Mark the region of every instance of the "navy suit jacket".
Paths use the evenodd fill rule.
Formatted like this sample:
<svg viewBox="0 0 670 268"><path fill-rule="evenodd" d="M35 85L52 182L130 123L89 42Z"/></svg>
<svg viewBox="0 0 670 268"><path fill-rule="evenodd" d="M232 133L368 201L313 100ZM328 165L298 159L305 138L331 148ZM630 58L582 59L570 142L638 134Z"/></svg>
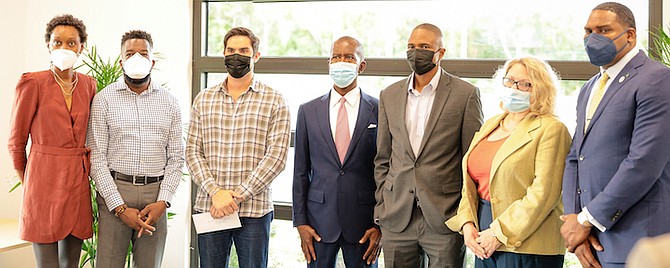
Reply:
<svg viewBox="0 0 670 268"><path fill-rule="evenodd" d="M340 162L333 138L329 118L329 105L330 93L301 105L298 112L295 140L295 151L293 193L293 226L308 224L321 236L322 242L329 243L335 242L342 235L347 242L357 243L368 229L373 226L373 211L375 203L374 160L376 148L378 100L362 92L357 119L350 145L343 163Z"/></svg>
<svg viewBox="0 0 670 268"><path fill-rule="evenodd" d="M563 201L566 214L579 213L584 206L596 220L608 229L604 232L595 232L604 248L604 252L597 252L601 263L624 263L631 248L641 237L658 235L670 231L670 69L647 57L643 52L639 52L612 81L594 115L588 128L584 134L585 112L590 92L600 75L595 76L580 90L577 107L577 124L571 148L567 157L563 185Z"/></svg>

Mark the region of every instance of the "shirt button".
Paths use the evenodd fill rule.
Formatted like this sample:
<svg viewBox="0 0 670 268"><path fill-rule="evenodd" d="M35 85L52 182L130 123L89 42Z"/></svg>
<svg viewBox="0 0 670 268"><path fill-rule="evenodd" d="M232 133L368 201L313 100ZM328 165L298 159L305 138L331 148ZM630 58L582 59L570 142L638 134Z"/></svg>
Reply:
<svg viewBox="0 0 670 268"><path fill-rule="evenodd" d="M582 161L586 158L582 155L579 156L579 161Z"/></svg>
<svg viewBox="0 0 670 268"><path fill-rule="evenodd" d="M496 204L500 201L496 198L491 198L490 202L493 204Z"/></svg>
<svg viewBox="0 0 670 268"><path fill-rule="evenodd" d="M344 175L346 173L342 170L340 170L339 173L340 175Z"/></svg>
<svg viewBox="0 0 670 268"><path fill-rule="evenodd" d="M516 248L517 247L520 247L522 244L522 242L518 241L514 244Z"/></svg>
<svg viewBox="0 0 670 268"><path fill-rule="evenodd" d="M420 165L419 163L415 163L414 167L418 168Z"/></svg>
<svg viewBox="0 0 670 268"><path fill-rule="evenodd" d="M409 190L409 193L412 194L414 193L414 190Z"/></svg>

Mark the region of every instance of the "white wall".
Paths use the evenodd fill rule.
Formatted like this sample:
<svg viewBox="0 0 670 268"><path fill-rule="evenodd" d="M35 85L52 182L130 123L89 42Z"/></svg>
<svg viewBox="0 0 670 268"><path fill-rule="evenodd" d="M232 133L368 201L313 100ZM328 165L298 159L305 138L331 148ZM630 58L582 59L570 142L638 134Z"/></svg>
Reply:
<svg viewBox="0 0 670 268"><path fill-rule="evenodd" d="M156 66L161 70L153 73L154 80L168 83L172 93L180 100L185 122L188 120L187 113L190 102L190 89L192 0L146 0L142 1L122 0L75 0L65 1L28 0L24 1L4 1L0 10L0 19L2 42L0 53L0 117L0 193L0 218L18 218L21 196L21 190L8 194L9 183L5 183L14 173L7 151L7 142L9 121L16 83L22 72L43 70L49 67L48 53L44 40L45 25L53 16L69 13L83 20L87 27L89 45L96 45L101 55L114 59L120 51L120 38L127 30L138 29L144 30L152 34L155 50L165 55L166 59L158 62ZM162 267L188 267L188 255L190 224L190 182L182 182L178 190L178 194L170 211L178 213L176 218L168 222L170 227L164 260ZM0 267L34 267L32 252L29 248L0 253Z"/></svg>

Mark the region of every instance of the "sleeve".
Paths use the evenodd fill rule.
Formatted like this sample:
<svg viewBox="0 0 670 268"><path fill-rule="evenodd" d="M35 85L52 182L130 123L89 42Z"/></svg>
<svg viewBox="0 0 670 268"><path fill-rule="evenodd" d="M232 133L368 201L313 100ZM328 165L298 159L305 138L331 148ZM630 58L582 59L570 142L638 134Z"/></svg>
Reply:
<svg viewBox="0 0 670 268"><path fill-rule="evenodd" d="M283 97L278 95L272 115L268 133L265 142L266 152L264 156L250 174L235 191L243 195L245 200L253 196L266 189L285 167L289 144L290 134L290 116L288 107Z"/></svg>
<svg viewBox="0 0 670 268"><path fill-rule="evenodd" d="M203 145L203 127L200 118L200 112L198 109L202 94L195 98L191 111L191 117L187 136L186 153L186 164L190 172L191 179L203 189L211 197L219 190L219 186L212 175L206 158L205 157Z"/></svg>
<svg viewBox="0 0 670 268"><path fill-rule="evenodd" d="M564 205L564 215L579 213L580 210L577 198L577 163L576 146L573 142L570 147L569 152L566 157L565 164L563 176L563 183L562 201ZM578 127L576 127L576 131L579 131ZM575 137L577 135L575 131Z"/></svg>
<svg viewBox="0 0 670 268"><path fill-rule="evenodd" d="M87 136L87 140L88 144L91 149L91 176L95 183L98 191L104 199L109 210L110 211L125 203L117 188L110 173L109 164L107 157L107 153L109 144L109 129L107 119L108 104L103 94L99 94L94 97L92 105Z"/></svg>
<svg viewBox="0 0 670 268"><path fill-rule="evenodd" d="M536 231L553 209L560 203L561 193L562 174L564 169L564 159L569 149L571 138L565 126L559 122L555 122L547 127L540 138L535 157L534 179L527 189L524 197L510 204L508 208L493 221L490 227L501 242L506 246L513 247L519 242L523 241Z"/></svg>
<svg viewBox="0 0 670 268"><path fill-rule="evenodd" d="M306 122L304 110L304 105L299 108L297 118L295 140L293 186L293 222L294 226L309 224L307 214L307 195L310 183L311 166L310 159L309 140L306 126Z"/></svg>
<svg viewBox="0 0 670 268"><path fill-rule="evenodd" d="M670 143L667 138L670 134L670 125L667 121L670 116L670 71L663 66L663 71L647 74L644 79L649 79L637 90L636 99L635 116L633 120L634 127L627 157L622 161L613 177L603 191L599 193L586 206L594 218L609 230L620 220L630 208L644 198L653 187L661 187L656 183L665 171L670 159Z"/></svg>
<svg viewBox="0 0 670 268"><path fill-rule="evenodd" d="M184 163L184 148L182 134L182 126L181 113L178 102L175 98L171 98L171 127L168 139L168 143L166 148L167 156L167 161L164 174L164 179L161 183L157 201L171 201L182 178L183 173L182 170Z"/></svg>
<svg viewBox="0 0 670 268"><path fill-rule="evenodd" d="M462 233L462 228L465 223L472 222L478 227L477 216L471 212L478 207L478 204L472 203L473 197L479 198L476 185L472 179L467 173L467 158L463 158L462 164L463 176L463 187L461 193L461 199L460 199L456 215L446 221L445 223L451 231ZM479 132L474 135L476 137Z"/></svg>
<svg viewBox="0 0 670 268"><path fill-rule="evenodd" d="M377 152L374 161L375 166L374 173L375 182L377 187L375 193L376 203L374 211L373 219L378 220L381 214L384 204L383 195L382 195L386 178L389 171L392 145L392 137L389 128L389 124L385 108L385 91L380 92L379 107L378 122L377 145Z"/></svg>
<svg viewBox="0 0 670 268"><path fill-rule="evenodd" d="M19 170L25 170L27 162L26 147L34 117L35 117L39 103L39 94L40 90L37 82L30 73L24 73L20 79L15 90L15 98L10 123L10 131L8 143L8 150L13 162L14 169Z"/></svg>
<svg viewBox="0 0 670 268"><path fill-rule="evenodd" d="M473 138L475 133L479 130L483 123L483 115L481 102L480 97L479 89L475 87L469 96L467 102L465 109L464 114L463 122L461 130L461 155L464 155L467 151Z"/></svg>

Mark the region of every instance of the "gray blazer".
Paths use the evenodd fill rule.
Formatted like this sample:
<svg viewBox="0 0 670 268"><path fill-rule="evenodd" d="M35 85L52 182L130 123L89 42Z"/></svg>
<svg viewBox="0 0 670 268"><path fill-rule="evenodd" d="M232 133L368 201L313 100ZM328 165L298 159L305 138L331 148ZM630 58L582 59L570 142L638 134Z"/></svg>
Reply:
<svg viewBox="0 0 670 268"><path fill-rule="evenodd" d="M479 129L483 122L479 90L472 85L440 69L441 75L435 94L435 98L418 154L415 156L411 147L405 120L409 78L394 83L381 92L379 106L377 149L375 160L376 202L374 217L378 220L378 224L393 232L401 232L408 226L416 199L429 226L436 232L442 234L452 233L444 223L456 213L461 195L462 181L461 174L461 161L470 144L475 132Z"/></svg>

